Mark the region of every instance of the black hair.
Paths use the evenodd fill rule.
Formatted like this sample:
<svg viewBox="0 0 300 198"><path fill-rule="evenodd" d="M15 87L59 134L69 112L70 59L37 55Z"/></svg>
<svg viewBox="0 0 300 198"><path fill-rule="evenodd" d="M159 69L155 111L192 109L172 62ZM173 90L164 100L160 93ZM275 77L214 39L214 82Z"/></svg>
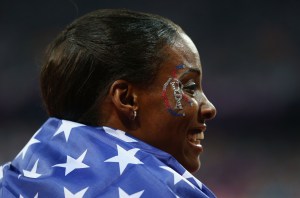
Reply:
<svg viewBox="0 0 300 198"><path fill-rule="evenodd" d="M141 86L148 86L154 79L166 54L162 53L162 49L167 45L172 45L178 34L180 27L169 20L160 16L151 14L132 11L121 9L105 9L94 11L76 20L64 29L49 46L46 52L45 61L42 67L40 80L42 96L49 116L75 121L80 121L87 124L96 125L99 111L94 108L108 92L110 86L115 80L122 79Z"/></svg>

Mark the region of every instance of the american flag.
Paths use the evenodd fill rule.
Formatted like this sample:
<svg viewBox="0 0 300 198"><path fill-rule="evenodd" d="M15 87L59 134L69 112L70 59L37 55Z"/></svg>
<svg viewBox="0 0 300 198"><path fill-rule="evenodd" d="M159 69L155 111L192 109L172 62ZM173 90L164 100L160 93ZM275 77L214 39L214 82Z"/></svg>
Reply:
<svg viewBox="0 0 300 198"><path fill-rule="evenodd" d="M13 161L0 166L0 198L7 198L92 198L96 197L121 198L146 198L161 197L165 198L180 197L186 197L191 198L196 197L203 198L216 197L209 189L190 173L176 160L172 156L133 137L120 130L107 127L93 127L70 121L53 118L49 118L43 125L34 135Z"/></svg>

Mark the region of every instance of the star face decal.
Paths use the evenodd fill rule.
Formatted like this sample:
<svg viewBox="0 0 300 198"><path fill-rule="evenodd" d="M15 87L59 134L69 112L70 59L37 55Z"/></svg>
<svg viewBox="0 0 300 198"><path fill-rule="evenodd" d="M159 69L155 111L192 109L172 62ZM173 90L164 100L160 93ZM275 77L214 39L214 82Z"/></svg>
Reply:
<svg viewBox="0 0 300 198"><path fill-rule="evenodd" d="M85 126L85 125L78 123L73 122L64 120L62 120L62 123L53 136L53 137L61 133L64 133L66 141L67 143L68 141L68 139L70 135L72 129L77 127L84 126Z"/></svg>
<svg viewBox="0 0 300 198"><path fill-rule="evenodd" d="M187 179L190 178L191 178L196 182L200 189L202 189L202 183L196 178L188 171L186 170L184 174L182 176Z"/></svg>
<svg viewBox="0 0 300 198"><path fill-rule="evenodd" d="M130 164L144 164L139 159L134 156L140 149L134 148L127 151L120 146L118 144L117 147L118 155L108 159L103 162L114 162L119 163L120 175L121 175L129 163Z"/></svg>
<svg viewBox="0 0 300 198"><path fill-rule="evenodd" d="M168 171L173 174L174 178L174 185L175 185L182 180L184 181L192 187L195 188L194 185L185 178L179 174L171 168L167 166L161 166L159 167Z"/></svg>
<svg viewBox="0 0 300 198"><path fill-rule="evenodd" d="M29 147L34 144L39 143L40 143L40 141L36 139L35 138L35 137L39 132L41 129L39 129L35 134L25 146L21 151L16 157L20 157L18 156L22 155L22 159L24 159L25 155L26 154Z"/></svg>
<svg viewBox="0 0 300 198"><path fill-rule="evenodd" d="M37 173L37 167L39 159L38 159L35 163L33 167L30 171L24 170L23 171L24 176L30 178L37 178L41 176L41 174Z"/></svg>
<svg viewBox="0 0 300 198"><path fill-rule="evenodd" d="M144 191L145 190L140 191L130 195L125 192L125 191L120 188L118 188L119 190L119 198L140 198Z"/></svg>
<svg viewBox="0 0 300 198"><path fill-rule="evenodd" d="M67 156L67 160L66 163L61 164L57 164L52 167L64 167L65 169L65 176L72 172L72 171L76 169L88 168L90 167L82 162L84 159L87 152L87 150L85 150L85 152L81 154L81 156L76 159L73 158L69 156Z"/></svg>
<svg viewBox="0 0 300 198"><path fill-rule="evenodd" d="M88 189L90 187L87 187L78 192L74 194L68 190L68 189L64 187L64 194L65 198L82 198Z"/></svg>
<svg viewBox="0 0 300 198"><path fill-rule="evenodd" d="M103 128L105 131L107 133L122 140L126 142L137 142L136 140L126 135L126 133L120 130L114 130L108 127L103 127Z"/></svg>

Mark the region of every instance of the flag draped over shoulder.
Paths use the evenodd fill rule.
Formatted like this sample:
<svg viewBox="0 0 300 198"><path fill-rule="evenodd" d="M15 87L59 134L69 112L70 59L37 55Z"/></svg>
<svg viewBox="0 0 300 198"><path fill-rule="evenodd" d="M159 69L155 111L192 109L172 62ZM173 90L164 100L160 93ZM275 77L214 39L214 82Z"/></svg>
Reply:
<svg viewBox="0 0 300 198"><path fill-rule="evenodd" d="M126 134L125 132L119 130L106 127L93 127L69 121L53 118L49 118L45 124L39 129L13 161L0 167L0 198L43 198L47 197L64 198L92 198L96 197L123 198L184 197L192 198L193 197L205 198L210 197L215 197L213 193L190 173L186 170L170 155Z"/></svg>

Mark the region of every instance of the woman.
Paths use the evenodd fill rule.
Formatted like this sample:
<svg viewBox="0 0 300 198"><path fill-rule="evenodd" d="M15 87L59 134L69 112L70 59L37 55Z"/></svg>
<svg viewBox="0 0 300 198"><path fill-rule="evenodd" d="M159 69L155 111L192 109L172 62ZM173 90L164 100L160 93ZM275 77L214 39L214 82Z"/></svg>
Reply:
<svg viewBox="0 0 300 198"><path fill-rule="evenodd" d="M97 10L78 19L66 28L49 46L41 73L41 89L46 108L50 117L13 161L2 166L0 172L0 197L156 197L215 197L211 191L191 174L200 168L200 154L203 150L200 141L204 139L205 121L214 117L216 113L214 106L210 103L204 94L201 85L202 72L199 55L194 44L179 26L164 18L155 15L124 10Z"/></svg>

